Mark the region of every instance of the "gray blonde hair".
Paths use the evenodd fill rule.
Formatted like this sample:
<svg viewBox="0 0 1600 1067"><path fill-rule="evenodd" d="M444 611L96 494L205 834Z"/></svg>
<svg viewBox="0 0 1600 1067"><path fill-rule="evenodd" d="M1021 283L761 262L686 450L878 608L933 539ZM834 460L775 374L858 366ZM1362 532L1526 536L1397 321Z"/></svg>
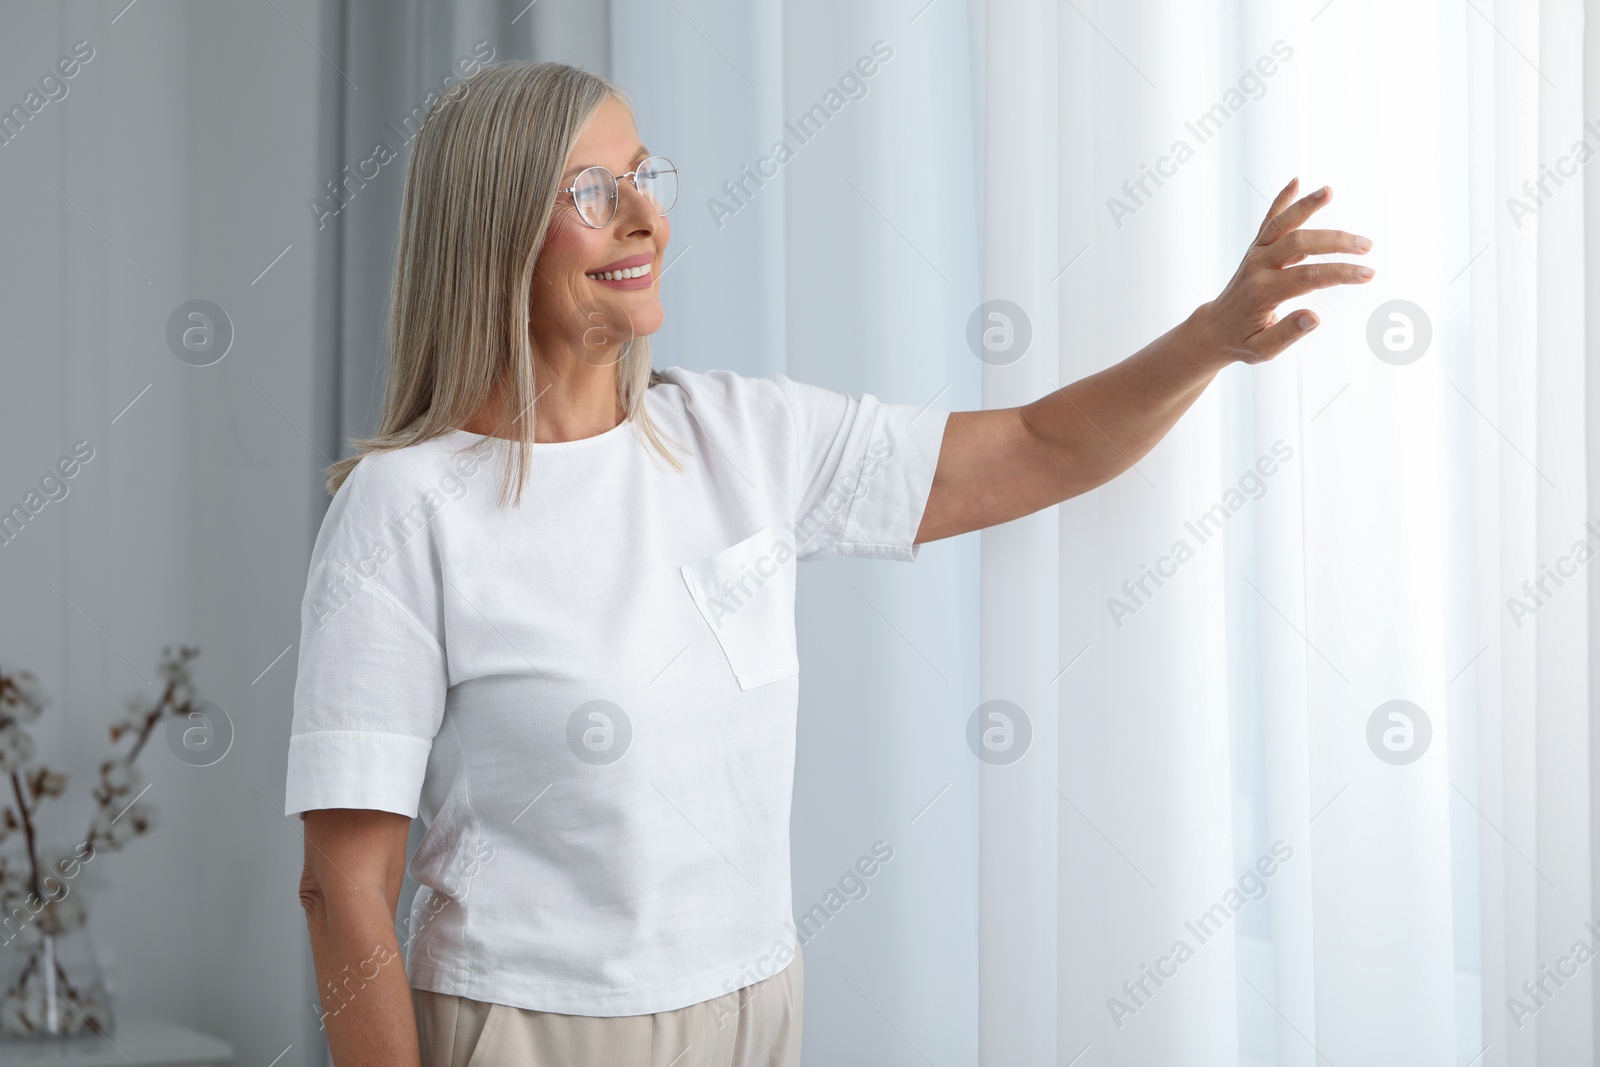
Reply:
<svg viewBox="0 0 1600 1067"><path fill-rule="evenodd" d="M504 379L504 410L515 411L505 435L516 444L516 498L519 503L531 456L536 392L529 304L533 275L572 146L600 104L614 97L632 112L631 99L615 84L583 69L560 63L506 62L483 67L434 101L414 142L406 173L387 326L388 365L381 421L375 436L349 442L358 452L327 467L326 486L332 495L365 455L406 447L463 427L489 402L498 377ZM636 337L624 343L617 365L618 394L627 417L671 465L683 469L644 410L645 391L662 379L651 367L649 337ZM499 502L506 503L514 468L507 462Z"/></svg>

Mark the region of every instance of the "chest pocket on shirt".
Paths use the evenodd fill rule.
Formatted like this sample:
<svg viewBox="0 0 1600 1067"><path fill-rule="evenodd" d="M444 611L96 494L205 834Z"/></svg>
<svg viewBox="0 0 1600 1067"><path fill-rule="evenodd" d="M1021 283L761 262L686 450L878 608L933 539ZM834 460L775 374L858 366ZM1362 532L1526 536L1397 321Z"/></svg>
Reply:
<svg viewBox="0 0 1600 1067"><path fill-rule="evenodd" d="M718 640L742 691L796 675L799 671L794 623L796 562L792 537L770 523L746 539L680 568L696 607Z"/></svg>

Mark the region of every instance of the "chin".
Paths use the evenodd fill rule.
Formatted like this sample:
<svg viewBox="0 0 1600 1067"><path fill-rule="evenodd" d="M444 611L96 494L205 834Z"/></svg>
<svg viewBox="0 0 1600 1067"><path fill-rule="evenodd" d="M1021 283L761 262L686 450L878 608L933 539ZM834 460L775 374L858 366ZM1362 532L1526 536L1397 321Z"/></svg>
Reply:
<svg viewBox="0 0 1600 1067"><path fill-rule="evenodd" d="M658 332L664 320L664 309L658 300L652 296L647 299L614 299L590 305L588 310L577 317L588 324L583 333L586 345L605 344L614 336L646 337Z"/></svg>
<svg viewBox="0 0 1600 1067"><path fill-rule="evenodd" d="M643 337L652 335L660 329L664 319L664 315L658 305L655 309L655 314L648 316L635 316L634 331L635 336Z"/></svg>
<svg viewBox="0 0 1600 1067"><path fill-rule="evenodd" d="M654 293L641 291L635 294L624 294L634 298L618 300L613 304L620 316L627 320L636 336L647 336L659 330L664 319L664 308Z"/></svg>

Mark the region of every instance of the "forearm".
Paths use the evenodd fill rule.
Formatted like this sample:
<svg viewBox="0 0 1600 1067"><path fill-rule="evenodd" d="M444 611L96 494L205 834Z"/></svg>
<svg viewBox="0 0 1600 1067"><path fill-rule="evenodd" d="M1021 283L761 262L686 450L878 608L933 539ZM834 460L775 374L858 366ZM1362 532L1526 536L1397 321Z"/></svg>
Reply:
<svg viewBox="0 0 1600 1067"><path fill-rule="evenodd" d="M305 907L325 1031L335 1067L420 1067L420 1055L411 993L393 922L394 909L380 895L348 893L330 898L319 894Z"/></svg>
<svg viewBox="0 0 1600 1067"><path fill-rule="evenodd" d="M1294 202L1295 180L1278 194L1236 273L1217 298L1199 307L1184 321L1123 361L1022 407L951 413L946 423L933 482L916 537L917 544L1014 520L1102 485L1133 466L1154 447L1199 396L1221 368L1235 361L1252 364L1271 359L1316 326L1316 316L1305 308L1279 318L1276 309L1286 301L1314 289L1369 281L1374 271L1348 263L1302 263L1308 256L1369 251L1370 240L1339 230L1303 230L1301 224L1329 201L1328 187Z"/></svg>
<svg viewBox="0 0 1600 1067"><path fill-rule="evenodd" d="M1103 370L1065 386L1019 409L1024 423L1043 447L1039 453L1047 475L1046 497L1056 503L1098 486L1131 468L1160 441L1229 360L1218 355L1204 326L1208 307L1203 305L1182 322L1132 355Z"/></svg>

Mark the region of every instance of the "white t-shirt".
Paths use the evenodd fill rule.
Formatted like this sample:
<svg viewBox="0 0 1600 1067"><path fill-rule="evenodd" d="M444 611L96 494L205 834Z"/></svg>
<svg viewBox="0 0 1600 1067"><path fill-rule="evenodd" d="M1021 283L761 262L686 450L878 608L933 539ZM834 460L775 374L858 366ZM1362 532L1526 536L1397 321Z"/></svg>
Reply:
<svg viewBox="0 0 1600 1067"><path fill-rule="evenodd" d="M789 838L798 688L794 611L795 561L842 554L912 561L948 413L837 393L775 375L759 378L669 367L645 399L657 429L680 444L681 472L670 467L630 421L585 440L535 444L521 502L497 507L506 443L463 431L361 460L333 498L314 546L305 596L286 785L286 815L339 806L420 815L428 829L408 868L420 887L403 940L412 987L543 1011L601 1016L655 1013L705 1001L775 974L794 957Z"/></svg>

